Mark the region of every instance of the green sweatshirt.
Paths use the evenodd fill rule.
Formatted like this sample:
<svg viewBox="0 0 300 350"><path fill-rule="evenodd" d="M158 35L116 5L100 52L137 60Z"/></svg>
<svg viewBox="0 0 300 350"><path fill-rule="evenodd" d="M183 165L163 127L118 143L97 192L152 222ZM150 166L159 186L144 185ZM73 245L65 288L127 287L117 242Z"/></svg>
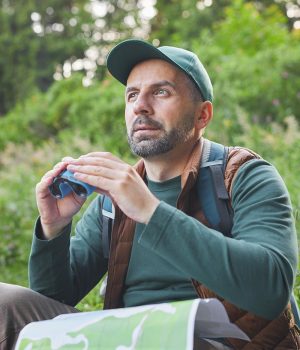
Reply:
<svg viewBox="0 0 300 350"><path fill-rule="evenodd" d="M227 238L221 233L209 228L175 208L175 203L180 191L180 177L160 183L148 181L149 189L161 200L148 225L137 224L131 256L125 284L124 305L128 306L195 298L196 294L190 282L192 278L197 280L227 300L244 309L266 318L273 319L283 310L289 299L293 284L297 265L297 241L290 200L285 185L274 167L262 160L252 160L239 168L232 190L232 204L234 211L233 238ZM102 221L100 206L101 199L99 195L90 205L77 225L74 234L70 240L71 226L66 227L60 235L49 241L39 239L41 232L39 219L36 224L29 264L30 287L43 294L71 305L76 305L97 283L107 270L107 261L103 258L101 237Z"/></svg>

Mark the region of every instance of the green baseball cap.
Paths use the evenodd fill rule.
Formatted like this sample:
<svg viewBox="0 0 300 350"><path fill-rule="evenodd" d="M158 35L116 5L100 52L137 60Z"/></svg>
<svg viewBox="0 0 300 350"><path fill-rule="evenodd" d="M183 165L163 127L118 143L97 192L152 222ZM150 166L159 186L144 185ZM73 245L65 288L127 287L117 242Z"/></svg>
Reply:
<svg viewBox="0 0 300 350"><path fill-rule="evenodd" d="M192 79L198 88L204 100L213 101L213 88L208 73L199 59L193 52L180 48L169 46L156 47L144 41L135 39L129 39L117 44L110 52L107 58L107 68L112 75L123 84L126 85L128 77L134 66L143 61L150 59L160 59L168 62L174 65L180 69Z"/></svg>

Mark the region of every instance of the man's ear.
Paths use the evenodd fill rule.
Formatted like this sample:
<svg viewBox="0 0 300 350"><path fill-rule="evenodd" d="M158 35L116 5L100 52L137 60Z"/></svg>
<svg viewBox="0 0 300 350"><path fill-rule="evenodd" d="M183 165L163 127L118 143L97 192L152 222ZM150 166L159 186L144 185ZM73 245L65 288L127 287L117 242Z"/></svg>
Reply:
<svg viewBox="0 0 300 350"><path fill-rule="evenodd" d="M206 127L209 123L211 120L213 116L213 106L211 102L210 101L206 101L199 104L197 111L197 113L195 123L195 127L200 130L206 128Z"/></svg>

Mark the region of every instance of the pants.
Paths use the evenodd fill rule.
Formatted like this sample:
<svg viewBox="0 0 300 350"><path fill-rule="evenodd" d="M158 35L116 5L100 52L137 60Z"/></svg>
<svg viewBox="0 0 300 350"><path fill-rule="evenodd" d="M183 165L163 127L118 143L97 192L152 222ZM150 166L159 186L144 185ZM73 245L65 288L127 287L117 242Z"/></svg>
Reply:
<svg viewBox="0 0 300 350"><path fill-rule="evenodd" d="M14 349L19 333L25 325L31 322L41 320L51 319L61 314L78 312L78 310L71 306L63 304L50 298L44 296L27 288L3 283L0 283L0 350L10 350Z"/></svg>

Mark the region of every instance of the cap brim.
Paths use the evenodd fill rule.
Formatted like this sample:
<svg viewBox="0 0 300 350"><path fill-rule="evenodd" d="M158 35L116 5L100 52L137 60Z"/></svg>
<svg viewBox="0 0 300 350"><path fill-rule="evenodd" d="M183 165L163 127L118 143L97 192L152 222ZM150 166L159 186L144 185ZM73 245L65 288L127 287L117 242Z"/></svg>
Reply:
<svg viewBox="0 0 300 350"><path fill-rule="evenodd" d="M150 44L146 42L139 40L134 39L130 39L120 43L112 49L107 58L107 67L110 73L118 80L123 84L126 85L128 77L130 73L134 66L143 61L150 59L161 59L169 62L174 64L175 63L171 60L159 50Z"/></svg>

